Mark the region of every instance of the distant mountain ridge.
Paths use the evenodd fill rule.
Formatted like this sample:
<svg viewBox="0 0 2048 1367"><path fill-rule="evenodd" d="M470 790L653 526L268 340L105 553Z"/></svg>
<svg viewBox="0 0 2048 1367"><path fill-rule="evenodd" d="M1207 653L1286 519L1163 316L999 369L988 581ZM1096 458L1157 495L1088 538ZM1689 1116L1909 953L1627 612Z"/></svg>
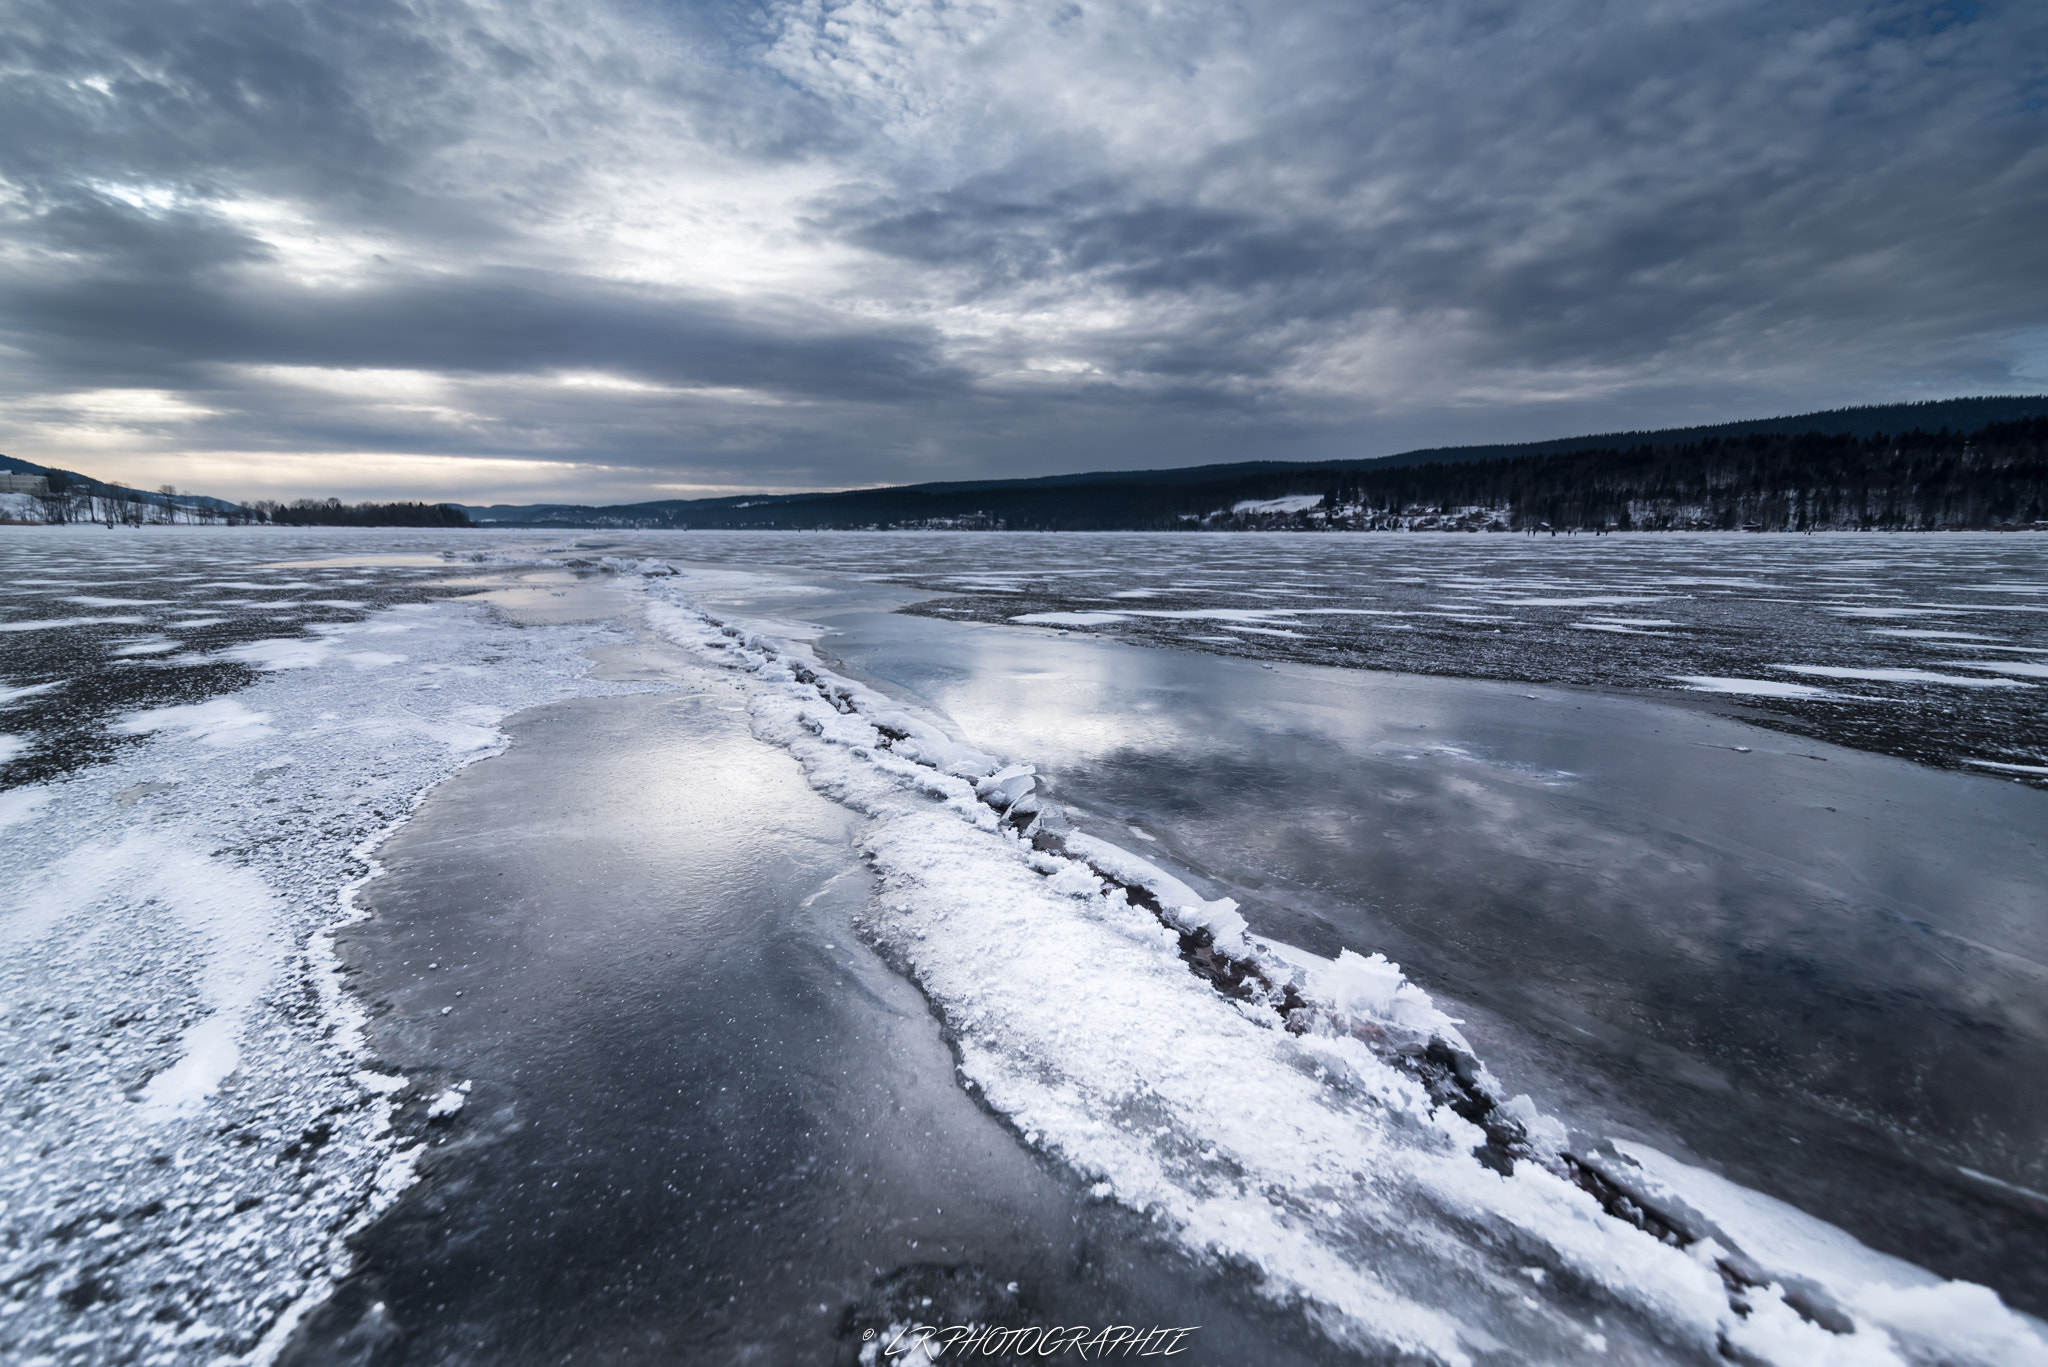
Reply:
<svg viewBox="0 0 2048 1367"><path fill-rule="evenodd" d="M994 528L1094 530L1311 528L1334 529L1577 529L1751 527L1770 529L2048 527L2048 395L1992 396L1852 408L1654 431L1607 433L1523 443L1427 448L1385 457L1315 461L1251 461L1157 470L1098 471L1020 479L949 481L871 489L591 505L341 504L334 499L243 505L207 495L139 490L0 454L0 474L41 477L44 492L0 491L0 521L265 522L323 525L483 525L509 528L722 529Z"/></svg>
<svg viewBox="0 0 2048 1367"><path fill-rule="evenodd" d="M1854 408L1682 428L1588 435L1535 442L1423 449L1380 458L1309 462L1255 461L1159 470L1102 471L1019 479L937 482L875 489L658 501L602 507L564 504L463 506L478 525L580 528L812 529L882 527L1057 529L1157 529L1195 525L1275 525L1278 518L1292 518L1292 525L1330 525L1300 510L1216 519L1240 505L1347 488L1360 492L1397 470L1537 461L1592 452L1700 450L1758 438L1825 437L1867 442L1884 434L1948 434L1959 451L1965 433L2048 416L2048 395L1980 397ZM1668 525L1719 525L1727 509L1695 511ZM1575 478L1592 478L1595 468L1582 461L1572 463ZM1428 501L1431 490L1408 481L1416 500ZM1545 492L1546 506L1559 507L1559 489Z"/></svg>

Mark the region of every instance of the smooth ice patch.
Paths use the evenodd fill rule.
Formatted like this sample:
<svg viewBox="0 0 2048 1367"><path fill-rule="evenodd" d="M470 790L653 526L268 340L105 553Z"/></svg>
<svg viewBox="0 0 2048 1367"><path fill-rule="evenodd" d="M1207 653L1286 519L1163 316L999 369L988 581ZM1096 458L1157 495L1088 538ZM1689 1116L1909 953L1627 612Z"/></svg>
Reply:
<svg viewBox="0 0 2048 1367"><path fill-rule="evenodd" d="M708 620L659 596L649 615L658 627L743 683L757 734L790 748L818 789L871 818L861 842L880 882L868 930L907 964L956 1035L963 1078L1031 1144L1066 1164L1098 1195L1144 1213L1197 1254L1254 1268L1266 1295L1307 1306L1313 1321L1342 1344L1453 1364L1500 1354L1512 1340L1533 1359L1572 1360L1610 1337L1557 1298L1540 1303L1490 1270L1501 1248L1645 1315L1679 1358L1710 1359L1723 1342L1756 1360L1789 1366L1835 1362L1897 1367L1912 1328L1889 1331L1862 1315L1848 1334L1834 1334L1793 1309L1790 1286L1753 1286L1732 1304L1711 1238L1680 1251L1603 1212L1582 1189L1529 1162L1504 1178L1470 1156L1480 1134L1374 1049L1439 1041L1471 1058L1452 1022L1384 956L1343 952L1335 961L1251 934L1229 899L1208 900L1148 859L1060 823L1052 840L1032 765L965 758L966 746L869 687L831 675L806 648ZM1308 1029L1297 1036L1270 1010L1220 994L1183 962L1187 937L1244 956L1307 1003ZM1533 1138L1565 1133L1524 1098L1503 1103ZM1955 1361L1991 1367L2012 1344L1994 1334ZM1773 681L1703 679L1716 685L1819 692ZM1938 1289L1946 1303L1974 1303L1971 1290Z"/></svg>

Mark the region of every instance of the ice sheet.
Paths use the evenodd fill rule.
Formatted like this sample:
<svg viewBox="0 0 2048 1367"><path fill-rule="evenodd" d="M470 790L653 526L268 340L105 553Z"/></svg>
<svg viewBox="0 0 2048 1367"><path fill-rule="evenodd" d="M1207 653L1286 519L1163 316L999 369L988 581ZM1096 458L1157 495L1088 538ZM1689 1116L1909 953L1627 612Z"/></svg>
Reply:
<svg viewBox="0 0 2048 1367"><path fill-rule="evenodd" d="M1367 1040L1462 1045L1454 1026L1383 957L1346 954L1333 961L1248 935L1233 909L1208 903L1139 854L1059 828L1025 764L1002 765L930 725L910 734L913 709L822 668L806 647L695 611L682 587L650 587L657 626L745 679L757 732L791 749L818 788L871 818L862 846L882 882L870 935L908 965L956 1034L965 1079L1030 1142L1096 1183L1099 1194L1147 1213L1197 1254L1249 1267L1277 1300L1302 1303L1338 1341L1445 1362L1475 1361L1512 1342L1517 1353L1571 1358L1622 1323L1640 1327L1630 1351L1646 1357L1734 1352L1765 1362L1898 1363L1941 1349L1957 1362L1994 1362L2014 1346L2038 1349L2034 1329L1979 1288L1943 1283L1945 1300L1975 1306L1985 1333L1955 1342L1945 1313L1880 1321L1859 1308L1866 1289L1856 1268L1804 1265L1802 1249L1771 1245L1786 1266L1706 1236L1682 1251L1621 1220L1537 1161L1501 1176L1470 1156L1481 1131L1440 1105ZM1270 1010L1228 997L1189 970L1185 934L1197 930L1221 952L1236 944L1306 1002L1303 1031L1284 1030ZM1527 1268L1589 1287L1612 1312L1598 1329L1559 1299L1531 1294ZM1499 1099L1531 1145L1566 1143L1567 1128L1520 1098ZM1739 1295L1723 1282L1731 1265L1755 1275ZM1626 1182L1627 1158L1616 1155L1605 1170ZM1141 889L1159 910L1133 902Z"/></svg>

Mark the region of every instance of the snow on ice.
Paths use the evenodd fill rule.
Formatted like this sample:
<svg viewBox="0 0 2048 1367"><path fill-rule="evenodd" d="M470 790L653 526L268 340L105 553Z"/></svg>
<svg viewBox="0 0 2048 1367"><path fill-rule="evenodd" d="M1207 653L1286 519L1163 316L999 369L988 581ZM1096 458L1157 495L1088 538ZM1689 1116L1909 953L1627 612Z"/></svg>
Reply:
<svg viewBox="0 0 2048 1367"><path fill-rule="evenodd" d="M423 1093L408 1079L366 1069L357 1010L342 989L327 937L350 916L351 889L373 873L372 850L441 778L502 745L497 720L533 704L626 687L588 680L586 646L614 635L611 626L517 628L470 604L443 603L376 612L307 640L263 641L240 656L270 672L241 692L113 717L109 732L135 739L111 761L0 796L0 1214L0 1359L24 1363L263 1361L349 1264L345 1239L405 1190L426 1124L459 1110L461 1090ZM405 654L370 648L400 638Z"/></svg>

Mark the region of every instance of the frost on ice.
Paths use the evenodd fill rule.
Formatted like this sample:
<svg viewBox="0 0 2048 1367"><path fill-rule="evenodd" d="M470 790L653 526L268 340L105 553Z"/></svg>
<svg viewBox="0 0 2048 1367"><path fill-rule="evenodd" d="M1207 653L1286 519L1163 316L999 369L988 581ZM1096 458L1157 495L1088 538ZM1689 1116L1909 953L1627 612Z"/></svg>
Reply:
<svg viewBox="0 0 2048 1367"><path fill-rule="evenodd" d="M422 1130L392 1122L401 1111L426 1123L454 1124L463 1093L420 1096L409 1079L364 1066L360 1012L342 991L328 936L350 913L351 888L372 873L371 850L438 780L504 742L495 725L511 711L581 693L625 690L586 679L588 644L612 637L610 626L517 629L468 604L373 612L357 623L324 624L312 640L264 640L241 654L264 675L241 692L113 716L106 731L126 741L111 761L0 796L0 1147L0 1358L8 1362L263 1362L348 1265L347 1238L409 1185Z"/></svg>

